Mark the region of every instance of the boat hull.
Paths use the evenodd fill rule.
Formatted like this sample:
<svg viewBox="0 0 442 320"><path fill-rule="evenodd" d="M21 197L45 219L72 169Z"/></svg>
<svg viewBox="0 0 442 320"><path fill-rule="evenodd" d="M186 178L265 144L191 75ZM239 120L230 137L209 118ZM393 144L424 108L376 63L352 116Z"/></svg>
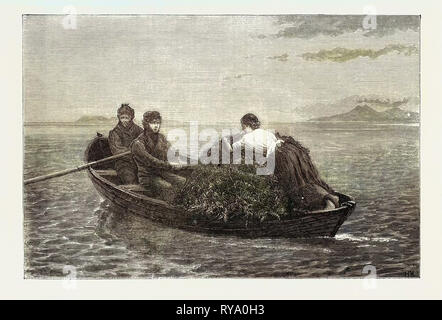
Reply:
<svg viewBox="0 0 442 320"><path fill-rule="evenodd" d="M120 210L132 214L138 215L165 226L196 232L217 235L230 235L251 238L272 237L295 238L328 237L334 237L337 232L346 219L351 215L355 208L356 204L349 196L339 194L341 204L339 208L331 210L305 214L286 220L272 220L248 224L236 222L210 221L205 217L198 217L158 199L151 198L145 195L125 189L121 186L100 175L96 168L88 168L88 175L96 189L103 198L108 200ZM99 139L102 146L106 146L107 138L95 138L91 143L86 151L85 160L92 161L96 158L106 156L107 150L98 155L92 149L96 148Z"/></svg>

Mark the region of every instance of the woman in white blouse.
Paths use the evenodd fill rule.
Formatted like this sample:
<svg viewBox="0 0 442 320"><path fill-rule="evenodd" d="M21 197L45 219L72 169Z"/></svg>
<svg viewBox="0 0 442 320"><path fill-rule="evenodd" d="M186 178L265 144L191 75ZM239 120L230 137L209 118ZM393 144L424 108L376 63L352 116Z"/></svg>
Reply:
<svg viewBox="0 0 442 320"><path fill-rule="evenodd" d="M275 151L277 146L280 146L283 142L282 140L278 140L274 134L270 131L266 130L260 128L260 122L255 114L249 113L241 117L241 123L242 131L237 135L233 137L233 143L231 146L225 137L223 140L223 147L227 147L234 155L234 163L238 162L241 152L241 150L244 146L245 152L245 163L252 163L254 159L261 158L265 162L270 156L274 156ZM235 162L235 154L237 157Z"/></svg>
<svg viewBox="0 0 442 320"><path fill-rule="evenodd" d="M269 162L273 161L272 171L267 174L273 174L275 160L275 156L277 147L281 147L284 141L277 138L271 131L265 130L260 128L260 122L255 114L249 113L241 117L241 123L242 129L241 133L233 137L232 146L226 137L222 139L223 147L233 152L234 163L241 163L241 151L244 146L245 152L245 163L250 164L254 163L263 164L267 161L267 168ZM323 209L332 209L338 206L339 199L328 185L323 182L318 175L310 184L309 193L313 192L312 196L323 200ZM302 161L310 161L310 156L304 156ZM309 163L310 167L314 167L313 163ZM294 178L293 184L296 183Z"/></svg>

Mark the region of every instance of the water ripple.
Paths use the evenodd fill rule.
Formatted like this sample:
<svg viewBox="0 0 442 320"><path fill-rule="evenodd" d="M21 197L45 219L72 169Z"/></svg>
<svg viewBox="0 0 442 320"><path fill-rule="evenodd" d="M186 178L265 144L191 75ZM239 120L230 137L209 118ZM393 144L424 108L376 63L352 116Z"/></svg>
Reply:
<svg viewBox="0 0 442 320"><path fill-rule="evenodd" d="M126 215L101 199L84 172L69 175L26 187L24 195L25 273L26 278L58 278L64 276L63 269L66 265L75 266L79 278L153 278L259 277L361 277L364 266L374 265L379 277L403 277L406 271L418 276L420 260L419 163L418 127L339 124L320 125L312 123L278 128L280 133L289 132L311 149L312 156L325 180L337 190L355 196L358 207L333 239L242 239L233 237L200 235L157 225L137 216ZM88 139L98 130L92 127L69 128L59 127L49 128L27 127L25 131L25 152L24 175L30 177L75 166L80 162ZM105 132L111 128L104 128L99 132Z"/></svg>

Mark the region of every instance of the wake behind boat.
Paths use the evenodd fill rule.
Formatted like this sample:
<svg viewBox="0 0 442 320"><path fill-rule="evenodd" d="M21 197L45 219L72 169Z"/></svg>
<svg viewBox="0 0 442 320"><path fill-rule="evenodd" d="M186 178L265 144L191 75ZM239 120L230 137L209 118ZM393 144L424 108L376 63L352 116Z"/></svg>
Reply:
<svg viewBox="0 0 442 320"><path fill-rule="evenodd" d="M231 235L250 238L267 237L301 238L322 237L334 237L341 226L354 210L356 204L350 196L338 193L339 199L339 205L336 209L315 211L291 218L282 220L271 220L260 222L251 222L246 225L232 221L211 221L194 215L187 211L162 200L148 196L146 190L138 185L123 185L114 168L114 161L109 161L88 167L88 175L100 195L125 212L142 216L154 222L167 226L194 232ZM84 160L88 163L100 160L112 156L109 144L108 138L98 135L89 144L85 151Z"/></svg>

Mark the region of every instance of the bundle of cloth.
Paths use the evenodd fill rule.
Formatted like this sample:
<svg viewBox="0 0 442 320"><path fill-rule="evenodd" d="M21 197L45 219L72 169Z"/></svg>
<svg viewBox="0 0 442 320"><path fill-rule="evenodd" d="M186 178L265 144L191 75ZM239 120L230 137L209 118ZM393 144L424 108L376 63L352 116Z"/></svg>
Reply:
<svg viewBox="0 0 442 320"><path fill-rule="evenodd" d="M279 183L289 199L291 210L298 211L312 211L324 209L332 209L339 206L339 198L335 192L326 182L322 180L317 169L310 156L309 150L291 136L281 136L277 133L276 137L284 142L276 148L275 155L275 171L274 173L277 178Z"/></svg>

